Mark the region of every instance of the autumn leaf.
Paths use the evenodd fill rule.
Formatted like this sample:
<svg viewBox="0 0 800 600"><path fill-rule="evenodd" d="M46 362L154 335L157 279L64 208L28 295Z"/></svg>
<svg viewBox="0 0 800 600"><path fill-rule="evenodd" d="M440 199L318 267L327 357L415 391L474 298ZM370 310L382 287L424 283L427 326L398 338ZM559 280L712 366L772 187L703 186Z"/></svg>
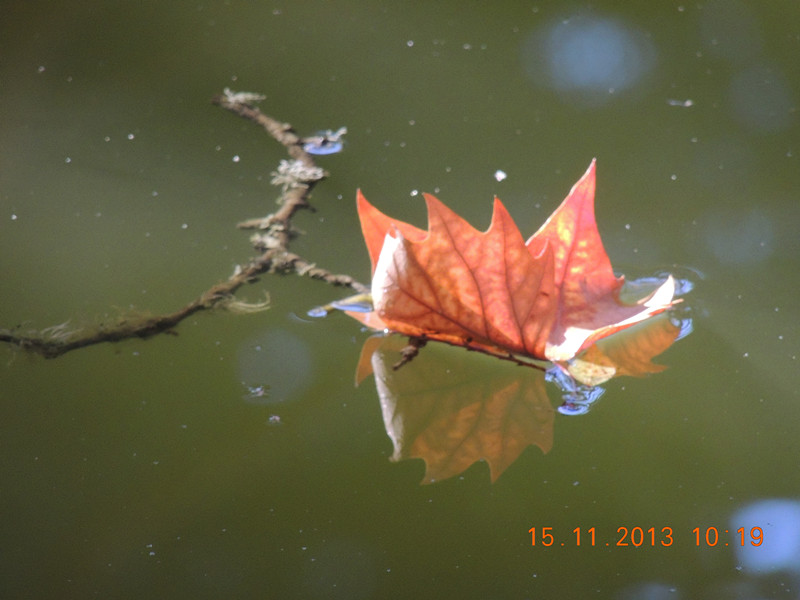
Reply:
<svg viewBox="0 0 800 600"><path fill-rule="evenodd" d="M544 356L544 332L551 327L556 308L552 258L548 246L537 256L529 251L518 229L501 203L495 201L492 225L485 233L478 232L434 197L426 194L429 217L429 232L423 238L418 230L410 230L410 238L403 233L409 229L391 221L373 273L372 295L377 315L388 329L408 335L426 337L459 345L484 348L495 353L516 353L528 356ZM376 237L372 227L379 219L361 223L367 240ZM368 214L378 212L373 208Z"/></svg>
<svg viewBox="0 0 800 600"><path fill-rule="evenodd" d="M621 302L619 295L624 279L615 277L599 236L594 215L595 161L559 207L527 243L500 200L495 198L491 226L481 233L433 196L425 194L429 224L427 232L383 214L358 193L358 211L373 270L372 293L374 312L367 315L347 313L372 327L391 330L409 336L435 340L503 356L513 355L539 360L566 361L598 340L671 307L675 281L670 277L650 295L631 305Z"/></svg>

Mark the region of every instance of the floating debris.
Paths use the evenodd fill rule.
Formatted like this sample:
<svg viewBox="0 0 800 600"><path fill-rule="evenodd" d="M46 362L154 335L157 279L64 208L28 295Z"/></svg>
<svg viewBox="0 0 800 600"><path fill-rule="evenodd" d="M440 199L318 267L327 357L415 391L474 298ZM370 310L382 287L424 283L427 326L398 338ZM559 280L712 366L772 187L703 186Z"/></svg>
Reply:
<svg viewBox="0 0 800 600"><path fill-rule="evenodd" d="M327 155L337 153L343 150L344 143L342 136L347 133L347 127L342 127L335 131L329 130L316 132L314 135L302 138L303 149L310 154L319 155Z"/></svg>
<svg viewBox="0 0 800 600"><path fill-rule="evenodd" d="M334 310L357 312L370 312L373 310L372 297L370 293L358 294L317 307L312 309L307 312L308 316L315 317L324 317Z"/></svg>
<svg viewBox="0 0 800 600"><path fill-rule="evenodd" d="M270 385L258 385L250 386L246 384L242 384L245 386L247 392L244 397L246 399L250 399L265 398L269 396Z"/></svg>
<svg viewBox="0 0 800 600"><path fill-rule="evenodd" d="M253 104L262 101L267 97L263 95L255 93L242 91L240 92L235 92L226 87L223 91L225 97L227 101L232 103Z"/></svg>

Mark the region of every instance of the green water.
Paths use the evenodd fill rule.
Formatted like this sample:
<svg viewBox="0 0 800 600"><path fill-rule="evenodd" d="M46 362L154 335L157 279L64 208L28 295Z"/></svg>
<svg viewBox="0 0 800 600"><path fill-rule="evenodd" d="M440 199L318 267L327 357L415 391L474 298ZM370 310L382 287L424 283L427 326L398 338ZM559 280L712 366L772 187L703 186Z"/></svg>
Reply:
<svg viewBox="0 0 800 600"><path fill-rule="evenodd" d="M800 431L798 268L798 128L800 9L795 2L396 3L231 1L203 3L5 3L0 32L0 327L42 328L67 321L76 327L114 317L127 310L173 311L228 275L254 252L235 222L275 210L270 176L285 152L254 126L208 103L225 87L265 93L262 110L304 132L347 126L345 152L318 159L331 176L314 190L315 213L298 216L294 250L318 265L367 281L370 269L353 204L357 187L389 214L424 226L423 191L435 194L482 230L489 222L492 195L499 195L526 235L536 230L594 158L598 159L597 218L613 266L635 278L672 270L696 284L684 303L695 330L657 359L670 369L646 378L617 378L585 416L552 415L550 451L532 444L491 484L488 464L477 462L460 475L426 486L422 460L396 461L374 380L353 384L364 332L343 314L311 321L305 311L344 294L300 277L268 277L238 293L245 300L271 299L271 310L257 315L204 314L182 323L176 336L92 347L49 361L4 348L0 376L0 595L4 598L800 598L800 473L796 442ZM654 528L656 542L617 547L622 528ZM472 355L487 370L525 379L530 372ZM704 539L708 527L731 531L712 547ZM558 388L545 383L553 411L561 402ZM750 528L763 528L763 546L751 546ZM542 546L543 527L553 527L554 545ZM661 545L663 528L672 528L673 544ZM747 530L744 549L735 529Z"/></svg>

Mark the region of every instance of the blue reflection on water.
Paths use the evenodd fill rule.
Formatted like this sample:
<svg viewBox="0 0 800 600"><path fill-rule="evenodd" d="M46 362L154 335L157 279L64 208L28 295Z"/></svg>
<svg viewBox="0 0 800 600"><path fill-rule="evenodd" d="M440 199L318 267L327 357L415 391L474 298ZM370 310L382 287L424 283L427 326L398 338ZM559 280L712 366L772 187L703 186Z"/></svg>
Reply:
<svg viewBox="0 0 800 600"><path fill-rule="evenodd" d="M734 117L743 124L757 132L767 133L788 129L796 120L793 113L796 100L786 79L779 67L767 64L762 64L742 70L733 79L728 90L729 101Z"/></svg>
<svg viewBox="0 0 800 600"><path fill-rule="evenodd" d="M736 209L725 206L725 210L717 209L710 211L704 222L705 243L712 254L722 264L735 266L755 264L765 261L774 253L776 242L775 228L772 217L759 208Z"/></svg>
<svg viewBox="0 0 800 600"><path fill-rule="evenodd" d="M769 499L751 503L733 514L730 519L729 529L736 539L734 546L737 559L744 569L762 573L786 570L800 573L800 501L785 499ZM750 533L752 527L760 527L763 533L763 542L757 546L753 545ZM740 539L737 530L742 526L745 530L744 546L740 544Z"/></svg>
<svg viewBox="0 0 800 600"><path fill-rule="evenodd" d="M548 86L563 92L578 93L574 98L593 104L601 104L607 101L612 93L633 87L653 65L656 53L652 44L646 37L631 27L618 20L592 16L576 15L549 25L532 33L523 47L523 62L528 75L536 84Z"/></svg>
<svg viewBox="0 0 800 600"><path fill-rule="evenodd" d="M604 388L597 386L591 387L578 382L560 366L554 365L545 373L545 380L554 383L561 389L563 402L557 409L559 413L566 415L580 415L588 412L592 404L598 400L605 392Z"/></svg>
<svg viewBox="0 0 800 600"><path fill-rule="evenodd" d="M271 329L243 342L239 348L237 357L240 380L246 391L244 398L249 402L259 404L271 404L291 400L300 395L309 388L313 380L312 352L305 341L288 331L280 329Z"/></svg>
<svg viewBox="0 0 800 600"><path fill-rule="evenodd" d="M311 136L307 137L303 139L303 148L307 153L317 155L327 155L337 153L343 150L344 142L342 138L347 132L347 127L342 127L336 131L330 130L320 131Z"/></svg>
<svg viewBox="0 0 800 600"><path fill-rule="evenodd" d="M374 308L370 294L358 294L340 300L336 300L326 305L313 308L306 312L309 317L319 318L324 317L334 310L347 311L362 313L371 312Z"/></svg>

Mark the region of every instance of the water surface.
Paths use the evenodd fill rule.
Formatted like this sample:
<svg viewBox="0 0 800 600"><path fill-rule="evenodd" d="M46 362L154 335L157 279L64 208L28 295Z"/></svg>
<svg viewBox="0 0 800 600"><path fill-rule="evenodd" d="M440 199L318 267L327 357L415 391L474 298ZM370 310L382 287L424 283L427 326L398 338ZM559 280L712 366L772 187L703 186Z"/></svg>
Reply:
<svg viewBox="0 0 800 600"><path fill-rule="evenodd" d="M353 384L364 332L343 314L312 321L305 313L346 293L297 277L268 277L239 293L246 300L272 299L270 311L254 315L202 314L180 325L176 336L88 348L50 362L5 348L0 386L3 562L0 583L3 597L259 598L552 597L655 598L798 597L797 510L800 494L796 445L800 420L798 364L798 121L800 14L793 2L601 3L512 3L465 6L461 3L144 3L126 6L99 2L44 9L20 2L6 7L0 46L2 132L0 136L0 325L41 328L65 322L80 328L132 310L171 312L229 274L254 252L236 222L272 212L277 193L268 180L285 153L256 127L210 105L209 98L226 86L265 94L262 110L308 134L348 127L343 152L316 158L332 176L313 191L317 212L296 219L305 233L292 248L313 262L367 281L370 270L354 207L356 188L391 215L425 226L421 192L432 192L481 230L489 224L492 195L499 195L526 235L536 230L594 158L598 159L597 217L614 267L634 278L673 271L697 284L686 300L695 331L656 359L670 368L647 378L615 378L585 416L552 415L551 444L531 445L491 484L488 463L478 462L459 475L427 486L422 460L390 461L395 451L373 380ZM616 546L622 527L673 531L673 545ZM739 544L739 528L762 527L765 545ZM552 527L553 547L531 544L533 528ZM562 402L557 386L543 384L553 410ZM704 535L718 527L721 542L710 547ZM594 526L596 546L585 543Z"/></svg>

